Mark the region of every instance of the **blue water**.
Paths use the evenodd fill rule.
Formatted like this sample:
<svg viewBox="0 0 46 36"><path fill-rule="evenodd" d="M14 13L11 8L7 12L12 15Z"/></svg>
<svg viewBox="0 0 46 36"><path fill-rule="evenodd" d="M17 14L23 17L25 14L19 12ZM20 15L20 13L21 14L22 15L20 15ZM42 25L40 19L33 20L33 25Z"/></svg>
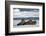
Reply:
<svg viewBox="0 0 46 36"><path fill-rule="evenodd" d="M39 20L39 17L16 17L18 18L13 18L13 20L20 19L30 19L35 20Z"/></svg>

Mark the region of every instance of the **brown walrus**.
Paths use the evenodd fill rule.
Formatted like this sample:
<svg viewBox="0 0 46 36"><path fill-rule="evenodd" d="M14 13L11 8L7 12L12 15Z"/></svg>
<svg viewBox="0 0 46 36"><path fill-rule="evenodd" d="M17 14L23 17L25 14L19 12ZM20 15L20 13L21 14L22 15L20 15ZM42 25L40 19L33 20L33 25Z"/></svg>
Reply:
<svg viewBox="0 0 46 36"><path fill-rule="evenodd" d="M22 21L18 24L16 25L32 25L36 24L36 21L28 20L30 21L25 22L23 18Z"/></svg>

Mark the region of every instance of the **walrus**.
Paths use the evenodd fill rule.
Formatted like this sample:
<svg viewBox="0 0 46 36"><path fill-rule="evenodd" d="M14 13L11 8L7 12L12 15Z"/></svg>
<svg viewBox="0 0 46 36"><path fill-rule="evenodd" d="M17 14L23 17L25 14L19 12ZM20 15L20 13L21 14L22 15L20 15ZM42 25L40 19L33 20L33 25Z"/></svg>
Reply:
<svg viewBox="0 0 46 36"><path fill-rule="evenodd" d="M36 24L36 21L28 20L30 21L25 22L25 20L23 18L20 23L16 25L32 25Z"/></svg>

